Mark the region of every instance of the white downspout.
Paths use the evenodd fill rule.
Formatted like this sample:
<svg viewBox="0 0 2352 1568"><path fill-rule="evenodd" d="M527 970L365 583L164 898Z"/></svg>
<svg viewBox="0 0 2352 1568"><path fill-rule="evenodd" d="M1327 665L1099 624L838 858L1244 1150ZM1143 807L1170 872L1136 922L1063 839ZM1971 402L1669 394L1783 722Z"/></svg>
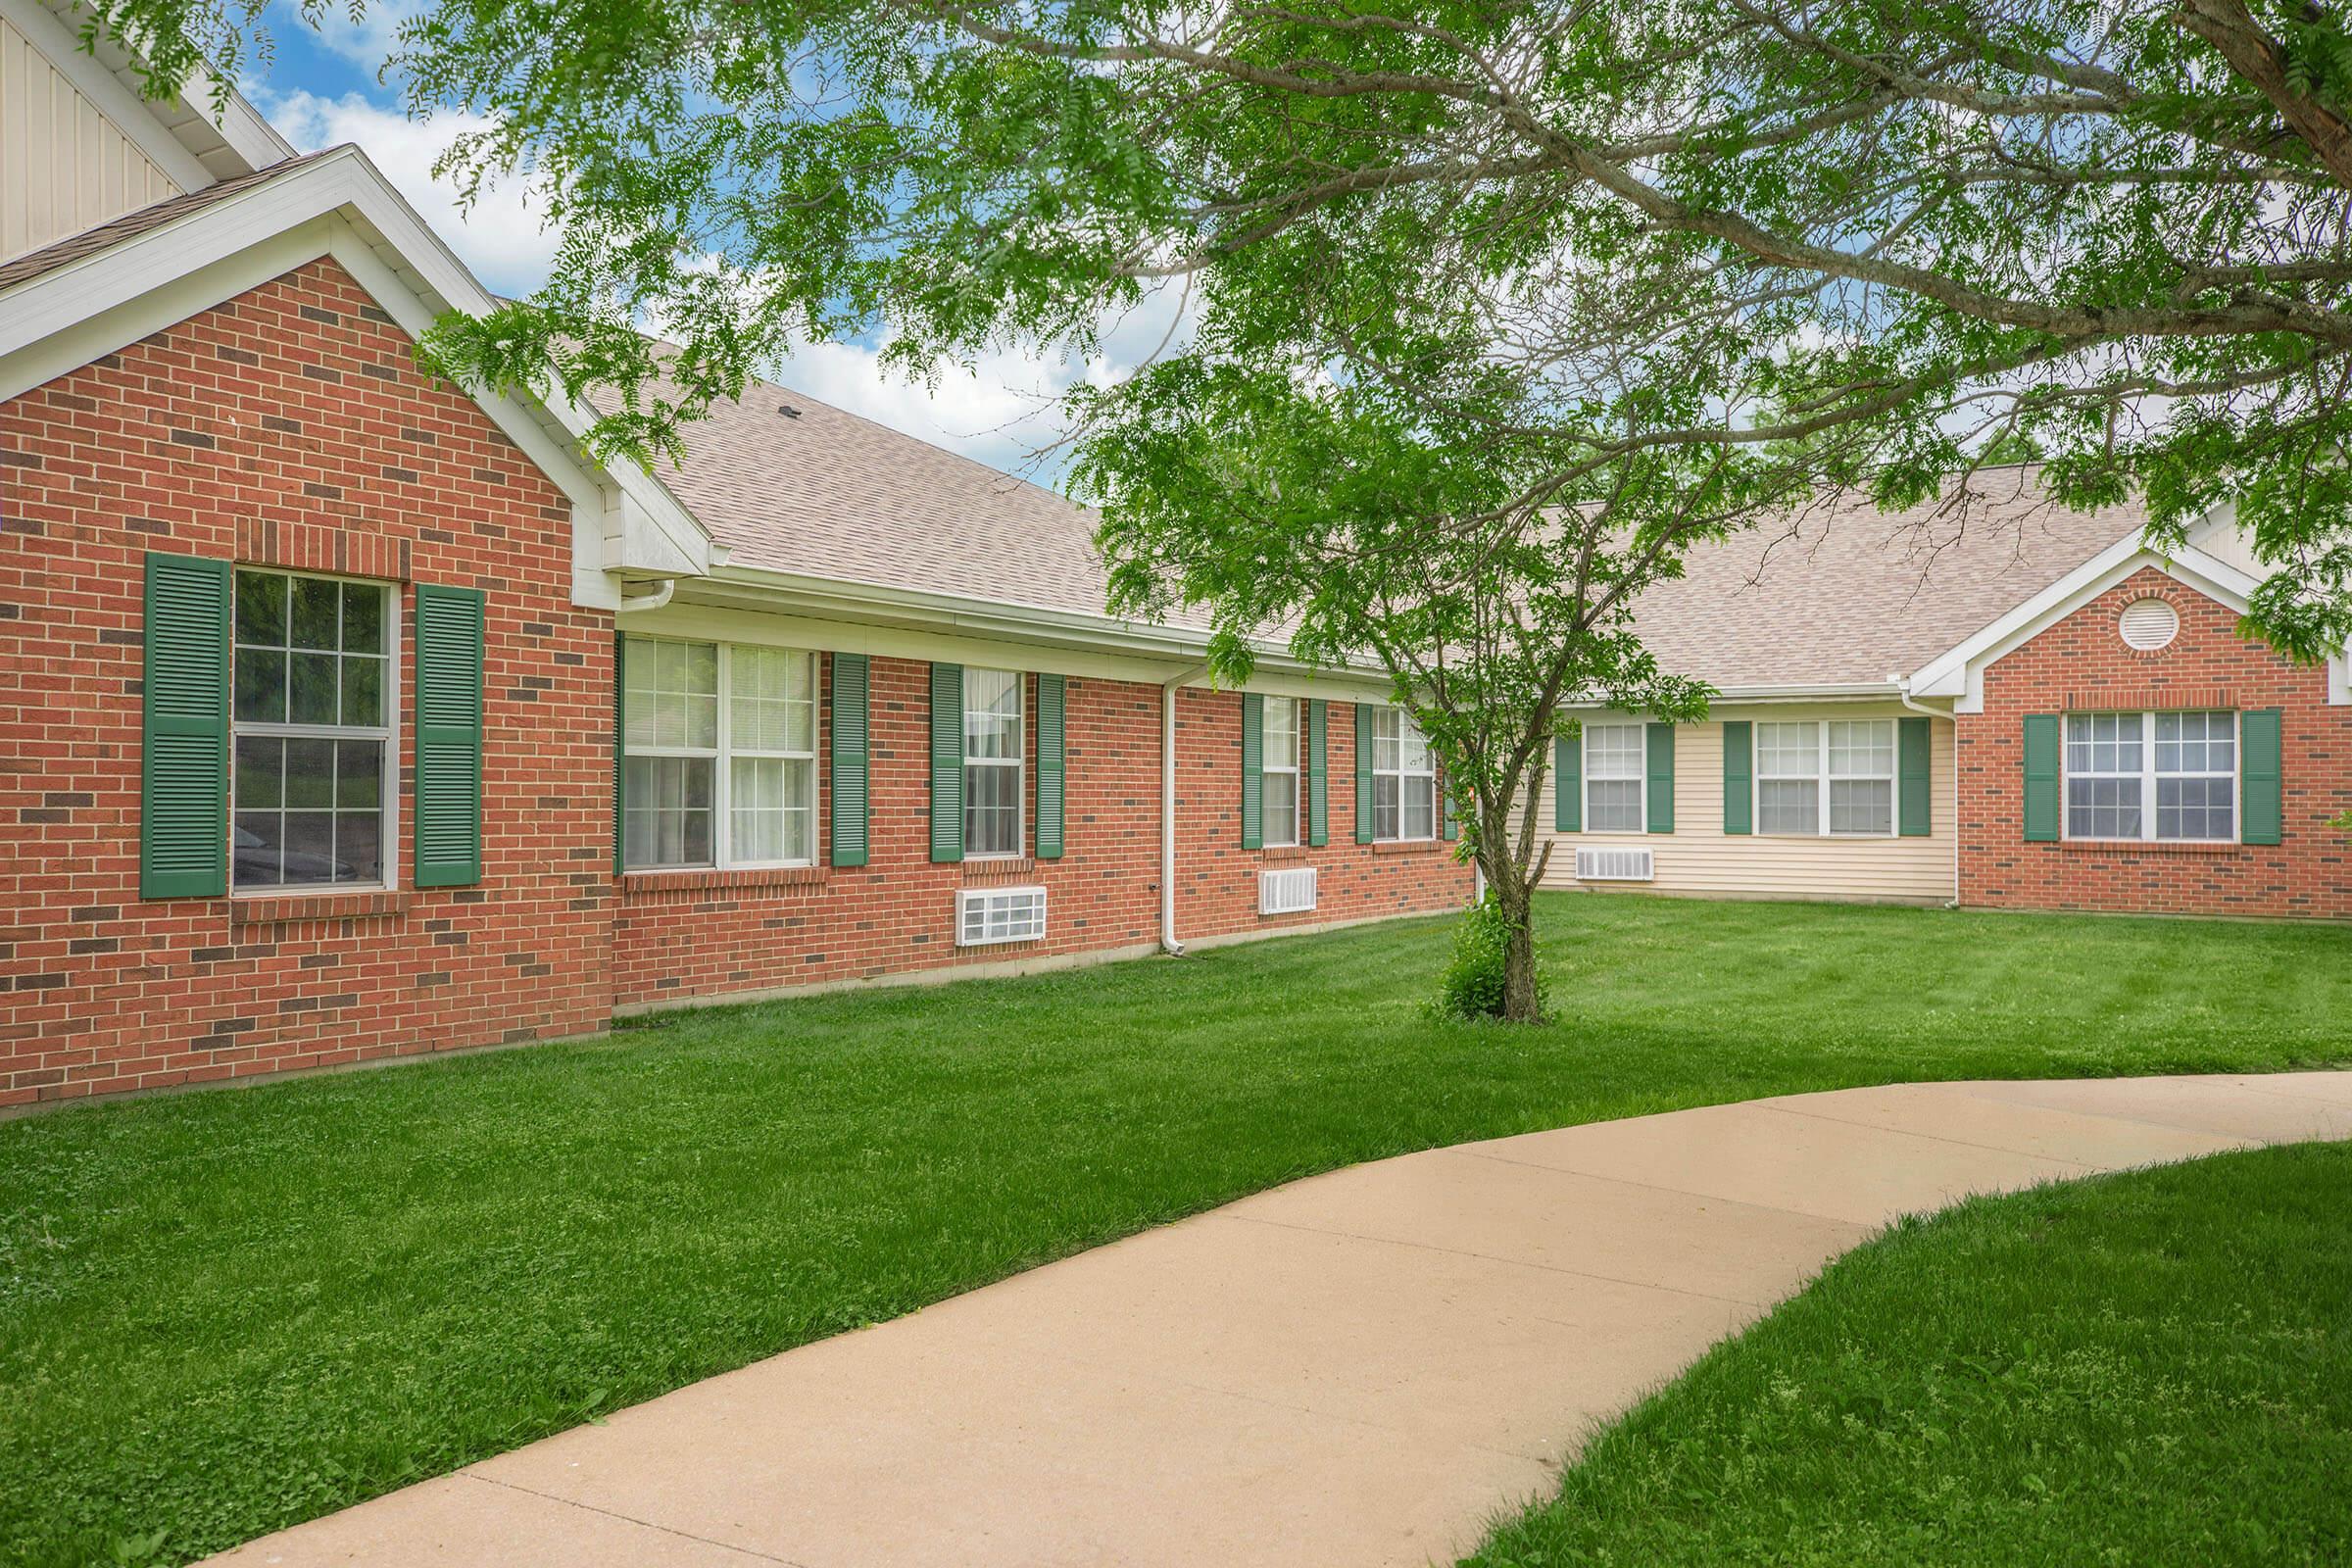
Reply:
<svg viewBox="0 0 2352 1568"><path fill-rule="evenodd" d="M616 609L616 614L658 610L671 602L678 584L677 577L664 578L656 590L647 594L632 596L624 593Z"/></svg>
<svg viewBox="0 0 2352 1568"><path fill-rule="evenodd" d="M1160 946L1170 956L1181 956L1186 949L1175 933L1176 889L1176 706L1178 689L1205 671L1205 663L1189 666L1162 683L1161 902Z"/></svg>
<svg viewBox="0 0 2352 1568"><path fill-rule="evenodd" d="M1956 909L1961 904L1960 845L1961 841L1960 807L1960 773L1956 714L1944 713L1922 705L1912 698L1909 691L1909 676L1893 676L1899 700L1904 708L1931 718L1931 765L1932 769L1934 721L1941 717L1952 724L1954 733L1952 771L1951 830L1953 841L1953 867L1952 897L1945 906Z"/></svg>

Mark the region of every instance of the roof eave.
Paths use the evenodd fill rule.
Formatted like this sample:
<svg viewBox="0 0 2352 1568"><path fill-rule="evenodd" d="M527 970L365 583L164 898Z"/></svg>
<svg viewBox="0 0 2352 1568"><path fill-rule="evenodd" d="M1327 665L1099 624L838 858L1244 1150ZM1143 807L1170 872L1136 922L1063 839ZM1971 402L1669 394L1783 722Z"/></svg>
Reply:
<svg viewBox="0 0 2352 1568"><path fill-rule="evenodd" d="M1197 664L1206 656L1209 638L1203 630L1043 607L796 573L742 564L725 564L681 588L682 596L691 603L945 631L988 639L1037 643L1183 664ZM1387 682L1387 672L1375 663L1359 663L1337 669L1299 661L1279 641L1252 639L1259 666L1272 672Z"/></svg>

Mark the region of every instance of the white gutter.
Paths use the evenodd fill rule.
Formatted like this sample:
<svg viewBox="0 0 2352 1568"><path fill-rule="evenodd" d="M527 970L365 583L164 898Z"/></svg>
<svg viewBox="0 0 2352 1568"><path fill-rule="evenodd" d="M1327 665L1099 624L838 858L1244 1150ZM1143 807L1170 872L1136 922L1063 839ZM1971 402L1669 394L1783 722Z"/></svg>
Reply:
<svg viewBox="0 0 2352 1568"><path fill-rule="evenodd" d="M1898 698L1904 708L1931 718L1931 772L1933 753L1933 720L1942 718L1952 723L1954 731L1954 756L1952 765L1951 824L1954 867L1952 897L1944 907L1957 909L1961 906L1960 832L1960 771L1957 748L1957 714L1944 712L1923 706L1910 695L1910 682L1907 676L1894 676L1893 680L1898 690Z"/></svg>
<svg viewBox="0 0 2352 1568"><path fill-rule="evenodd" d="M1205 671L1205 663L1190 666L1162 683L1161 895L1161 947L1170 956L1181 956L1186 949L1175 933L1176 886L1176 764L1175 742L1177 690Z"/></svg>

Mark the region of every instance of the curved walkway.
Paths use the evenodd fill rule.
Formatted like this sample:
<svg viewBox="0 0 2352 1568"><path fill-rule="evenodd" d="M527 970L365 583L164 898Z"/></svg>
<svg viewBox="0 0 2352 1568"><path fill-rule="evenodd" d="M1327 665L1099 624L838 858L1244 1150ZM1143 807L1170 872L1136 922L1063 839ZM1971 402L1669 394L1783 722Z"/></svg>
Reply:
<svg viewBox="0 0 2352 1568"><path fill-rule="evenodd" d="M1980 1193L2272 1142L2352 1137L2352 1071L2270 1076L1901 1086L1782 1098L1577 1127L1412 1154L1303 1181L1016 1277L872 1329L813 1344L505 1455L252 1544L224 1560L249 1564L793 1565L1268 1564L1288 1568L1451 1562L1498 1509L1545 1491L1582 1433L1629 1404L1896 1215Z"/></svg>

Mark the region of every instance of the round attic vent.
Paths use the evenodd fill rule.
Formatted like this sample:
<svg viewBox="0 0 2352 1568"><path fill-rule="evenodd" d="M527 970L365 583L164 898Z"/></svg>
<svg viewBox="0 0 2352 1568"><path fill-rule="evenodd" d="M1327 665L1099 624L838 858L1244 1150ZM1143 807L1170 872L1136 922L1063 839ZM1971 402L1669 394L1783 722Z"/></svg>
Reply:
<svg viewBox="0 0 2352 1568"><path fill-rule="evenodd" d="M2161 598L2149 597L2136 600L2125 607L2120 618L2120 634L2130 648L2145 652L2160 650L2172 642L2179 631L2179 616L2173 607Z"/></svg>

